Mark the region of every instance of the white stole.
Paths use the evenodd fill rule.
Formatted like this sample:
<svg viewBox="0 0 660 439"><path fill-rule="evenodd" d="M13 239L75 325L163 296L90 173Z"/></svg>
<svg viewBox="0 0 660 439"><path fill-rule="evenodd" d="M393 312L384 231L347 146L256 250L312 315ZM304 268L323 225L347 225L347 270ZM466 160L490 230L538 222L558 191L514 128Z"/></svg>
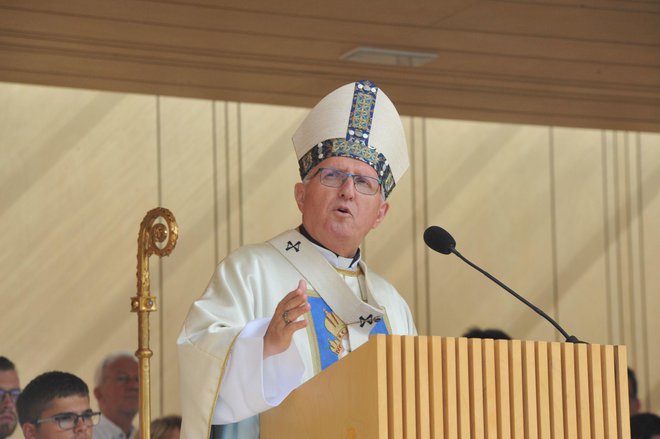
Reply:
<svg viewBox="0 0 660 439"><path fill-rule="evenodd" d="M364 302L354 294L338 273L318 251L311 242L296 230L289 230L268 241L285 258L294 266L341 320L346 324L351 349L355 349L367 341L370 332L377 323L385 317L383 311ZM374 297L369 292L369 297Z"/></svg>

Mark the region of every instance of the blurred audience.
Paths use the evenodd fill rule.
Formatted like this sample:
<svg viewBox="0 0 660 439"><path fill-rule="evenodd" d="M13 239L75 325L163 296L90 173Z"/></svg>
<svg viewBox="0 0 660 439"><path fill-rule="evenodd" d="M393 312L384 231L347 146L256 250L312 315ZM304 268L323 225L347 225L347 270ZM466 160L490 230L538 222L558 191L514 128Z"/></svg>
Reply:
<svg viewBox="0 0 660 439"><path fill-rule="evenodd" d="M510 336L504 332L498 329L481 329L477 327L473 327L468 329L468 331L461 336L468 338L493 339L511 340Z"/></svg>
<svg viewBox="0 0 660 439"><path fill-rule="evenodd" d="M628 371L629 399L630 409L630 415L632 416L638 414L640 411L641 403L638 397L638 384L636 376L634 371L629 366Z"/></svg>
<svg viewBox="0 0 660 439"><path fill-rule="evenodd" d="M139 409L138 361L134 354L126 351L119 351L111 354L104 358L98 367L95 376L95 383L94 394L97 400L102 415L99 424L94 430L94 439L133 439L136 435L136 430L133 425L133 421Z"/></svg>
<svg viewBox="0 0 660 439"><path fill-rule="evenodd" d="M651 413L640 413L631 417L631 439L660 439L660 417Z"/></svg>
<svg viewBox="0 0 660 439"><path fill-rule="evenodd" d="M4 356L0 356L0 439L4 439L12 435L17 425L16 401L20 393L20 388L18 375L14 363Z"/></svg>
<svg viewBox="0 0 660 439"><path fill-rule="evenodd" d="M52 439L65 438L88 439L92 438L93 426L98 422L100 413L91 411L88 386L78 377L67 372L52 371L40 375L31 381L21 393L16 403L18 415L24 437L28 439Z"/></svg>
<svg viewBox="0 0 660 439"><path fill-rule="evenodd" d="M150 429L151 430L150 439L179 439L182 420L181 416L177 415L169 415L156 419L151 422Z"/></svg>

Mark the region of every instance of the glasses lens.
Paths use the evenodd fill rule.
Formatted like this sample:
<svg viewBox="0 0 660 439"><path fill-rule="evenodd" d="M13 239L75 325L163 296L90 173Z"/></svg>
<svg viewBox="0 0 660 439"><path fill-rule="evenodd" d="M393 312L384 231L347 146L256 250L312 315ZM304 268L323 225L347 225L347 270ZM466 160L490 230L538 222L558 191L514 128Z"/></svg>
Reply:
<svg viewBox="0 0 660 439"><path fill-rule="evenodd" d="M91 426L96 425L99 421L100 417L100 413L96 412L92 412L81 415L81 417L86 425Z"/></svg>
<svg viewBox="0 0 660 439"><path fill-rule="evenodd" d="M65 414L54 417L60 429L65 430L72 429L76 424L78 419L78 415L74 414Z"/></svg>
<svg viewBox="0 0 660 439"><path fill-rule="evenodd" d="M5 397L8 395L11 400L15 403L20 395L21 391L20 389L12 389L10 390L0 389L0 402L4 401Z"/></svg>
<svg viewBox="0 0 660 439"><path fill-rule="evenodd" d="M353 177L356 189L359 192L368 195L372 195L376 193L379 187L379 183L377 179L366 176L356 175Z"/></svg>
<svg viewBox="0 0 660 439"><path fill-rule="evenodd" d="M321 183L327 186L336 188L341 187L344 182L348 176L347 174L341 171L329 168L322 168L320 173L320 177Z"/></svg>

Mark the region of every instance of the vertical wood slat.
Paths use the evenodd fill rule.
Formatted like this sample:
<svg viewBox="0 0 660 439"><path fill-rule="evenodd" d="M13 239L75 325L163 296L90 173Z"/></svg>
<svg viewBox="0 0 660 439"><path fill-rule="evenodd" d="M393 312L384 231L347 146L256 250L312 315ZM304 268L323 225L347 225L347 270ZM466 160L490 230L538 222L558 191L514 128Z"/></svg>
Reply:
<svg viewBox="0 0 660 439"><path fill-rule="evenodd" d="M605 437L614 438L618 438L618 411L616 406L617 402L616 390L614 346L604 346L601 353L601 359L603 380L602 384L604 389L604 401L605 431Z"/></svg>
<svg viewBox="0 0 660 439"><path fill-rule="evenodd" d="M575 363L574 348L573 344L567 343L562 343L561 347L562 353L562 368L564 404L563 410L564 414L564 432L566 438L578 438L577 427L577 415L575 369Z"/></svg>
<svg viewBox="0 0 660 439"><path fill-rule="evenodd" d="M481 340L460 338L389 336L380 335L364 349L360 348L349 357L294 391L280 406L262 415L263 437L280 437L284 431L298 437L342 437L414 438L481 439L509 439L513 437L565 439L630 439L626 347L622 346L604 346L584 344ZM349 396L355 394L357 386L359 393L373 395L376 406L362 403ZM291 424L289 417L297 417L309 409L305 422ZM345 381L349 386L337 385Z"/></svg>
<svg viewBox="0 0 660 439"><path fill-rule="evenodd" d="M602 383L602 376L601 353L602 346L598 345L588 345L588 358L590 374L589 381L590 392L591 426L591 430L593 437L605 437L604 420L604 400L603 395L604 391Z"/></svg>
<svg viewBox="0 0 660 439"><path fill-rule="evenodd" d="M387 338L387 359L388 381L387 391L390 396L388 399L388 435L389 439L403 439L403 414L402 399L396 395L403 395L403 387L402 378L403 374L402 367L402 354L401 352L402 340L401 336L394 335Z"/></svg>
<svg viewBox="0 0 660 439"><path fill-rule="evenodd" d="M470 406L469 383L468 360L468 339L464 338L458 338L456 343L457 351L457 362L456 367L457 371L458 395L458 411L459 433L459 438L470 438Z"/></svg>
<svg viewBox="0 0 660 439"><path fill-rule="evenodd" d="M447 439L458 439L458 425L457 400L456 371L456 339L452 338L442 338L442 351L444 359L443 368L443 386L444 390L443 401L445 409L444 428Z"/></svg>
<svg viewBox="0 0 660 439"><path fill-rule="evenodd" d="M575 361L576 395L577 418L579 437L584 438L592 438L591 431L590 392L589 391L589 375L587 353L587 344L574 344Z"/></svg>
<svg viewBox="0 0 660 439"><path fill-rule="evenodd" d="M430 438L430 416L429 389L429 368L428 345L427 337L415 337L416 369L416 402L417 424L417 437L425 439Z"/></svg>
<svg viewBox="0 0 660 439"><path fill-rule="evenodd" d="M627 363L627 356L625 346L615 346L615 360L616 392L617 398L616 407L618 408L617 417L619 430L618 433L620 438L625 439L630 437L630 423L629 400L628 386Z"/></svg>
<svg viewBox="0 0 660 439"><path fill-rule="evenodd" d="M538 435L538 439L549 439L552 437L551 424L552 415L550 401L551 390L550 379L550 372L551 368L548 355L549 344L545 342L535 342L536 369L537 385L537 413Z"/></svg>
<svg viewBox="0 0 660 439"><path fill-rule="evenodd" d="M415 337L409 336L402 336L403 381L403 437L406 439L416 439L416 429L417 418L416 413L416 396L415 375L416 371L415 360Z"/></svg>
<svg viewBox="0 0 660 439"><path fill-rule="evenodd" d="M436 439L442 439L445 437L444 420L445 407L443 403L444 386L443 385L443 373L445 358L442 354L442 346L440 337L428 337L429 345L429 393L431 416L431 438Z"/></svg>
<svg viewBox="0 0 660 439"><path fill-rule="evenodd" d="M468 345L470 398L469 396L470 405L471 421L470 427L472 439L482 439L485 437L484 426L484 406L483 395L484 391L483 380L484 373L482 367L482 340L470 339Z"/></svg>
<svg viewBox="0 0 660 439"><path fill-rule="evenodd" d="M511 404L509 396L509 359L508 350L509 344L504 340L497 340L495 345L496 359L496 381L498 424L498 434L500 438L511 438Z"/></svg>
<svg viewBox="0 0 660 439"><path fill-rule="evenodd" d="M553 342L549 344L549 363L550 375L549 374L550 393L551 425L552 439L564 439L564 402L562 372L563 367L561 343Z"/></svg>
<svg viewBox="0 0 660 439"><path fill-rule="evenodd" d="M487 439L498 439L497 406L495 348L494 340L487 339L483 341L483 356L484 378L483 382L484 390L485 435Z"/></svg>
<svg viewBox="0 0 660 439"><path fill-rule="evenodd" d="M538 433L537 416L537 387L536 364L535 343L531 341L524 341L522 345L523 373L523 386L524 404L523 409L525 422L524 429L524 438L537 437Z"/></svg>
<svg viewBox="0 0 660 439"><path fill-rule="evenodd" d="M524 425L523 402L522 385L523 381L522 370L522 365L521 340L510 340L509 360L510 380L511 423L512 438L517 439L523 439L524 435Z"/></svg>

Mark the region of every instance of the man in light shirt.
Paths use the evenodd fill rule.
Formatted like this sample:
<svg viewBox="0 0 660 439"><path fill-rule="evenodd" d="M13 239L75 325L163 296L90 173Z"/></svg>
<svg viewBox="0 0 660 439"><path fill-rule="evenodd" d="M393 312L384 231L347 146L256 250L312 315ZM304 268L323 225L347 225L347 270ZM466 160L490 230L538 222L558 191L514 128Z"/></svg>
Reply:
<svg viewBox="0 0 660 439"><path fill-rule="evenodd" d="M139 397L138 364L137 358L132 353L125 351L110 353L99 365L96 372L94 394L97 400L102 415L99 423L94 430L94 439L133 439L137 432L133 425L133 421L139 409Z"/></svg>

